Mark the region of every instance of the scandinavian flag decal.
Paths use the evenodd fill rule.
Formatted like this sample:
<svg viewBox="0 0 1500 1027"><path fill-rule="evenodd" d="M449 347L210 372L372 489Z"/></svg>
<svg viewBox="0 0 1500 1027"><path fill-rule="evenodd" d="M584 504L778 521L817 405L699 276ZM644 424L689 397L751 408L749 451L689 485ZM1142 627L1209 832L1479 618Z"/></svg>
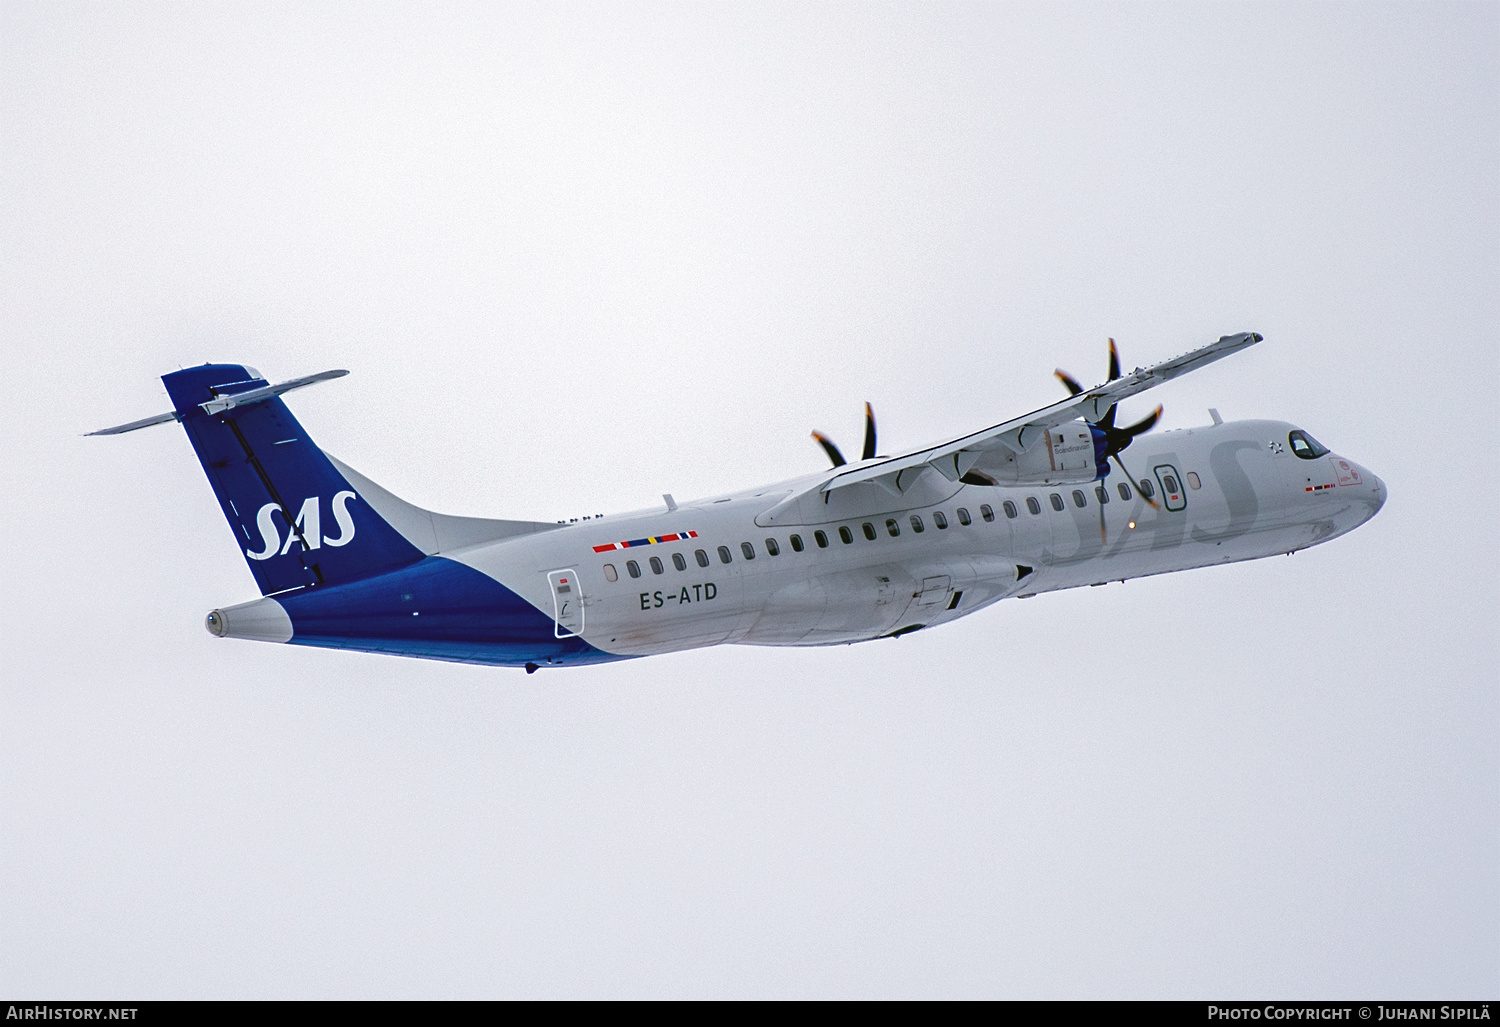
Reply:
<svg viewBox="0 0 1500 1027"><path fill-rule="evenodd" d="M602 553L660 543L666 543L699 538L697 531L686 531L677 533L597 545L592 548L594 553Z"/></svg>

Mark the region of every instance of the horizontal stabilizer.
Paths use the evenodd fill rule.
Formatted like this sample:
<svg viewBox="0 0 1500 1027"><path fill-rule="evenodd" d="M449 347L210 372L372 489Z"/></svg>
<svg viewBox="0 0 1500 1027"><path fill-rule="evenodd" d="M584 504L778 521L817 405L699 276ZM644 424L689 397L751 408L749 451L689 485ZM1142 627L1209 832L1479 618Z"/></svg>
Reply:
<svg viewBox="0 0 1500 1027"><path fill-rule="evenodd" d="M198 404L206 413L212 415L276 397L293 390L319 382L338 378L348 375L348 370L335 369L293 379L280 383L231 394L217 394L212 399ZM116 435L163 423L179 420L187 411L175 411L88 433L87 436Z"/></svg>
<svg viewBox="0 0 1500 1027"><path fill-rule="evenodd" d="M177 420L179 416L175 411L92 432L85 434L89 436L116 435L163 423Z"/></svg>
<svg viewBox="0 0 1500 1027"><path fill-rule="evenodd" d="M339 378L350 374L346 369L334 369L289 380L285 382L253 389L243 392L218 396L199 405L208 414L218 414L234 408L269 399L293 390L323 381Z"/></svg>

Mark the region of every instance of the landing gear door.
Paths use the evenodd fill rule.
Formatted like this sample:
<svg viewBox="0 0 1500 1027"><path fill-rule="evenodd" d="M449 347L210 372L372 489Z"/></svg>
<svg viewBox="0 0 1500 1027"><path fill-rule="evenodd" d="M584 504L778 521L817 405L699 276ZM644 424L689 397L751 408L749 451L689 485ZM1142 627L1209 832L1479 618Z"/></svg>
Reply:
<svg viewBox="0 0 1500 1027"><path fill-rule="evenodd" d="M941 602L947 602L951 589L951 578L947 575L931 576L923 578L921 590L913 595L918 607L932 607Z"/></svg>
<svg viewBox="0 0 1500 1027"><path fill-rule="evenodd" d="M582 632L584 625L583 597L576 572L571 569L550 572L548 576L554 605L555 637L564 638L576 636Z"/></svg>

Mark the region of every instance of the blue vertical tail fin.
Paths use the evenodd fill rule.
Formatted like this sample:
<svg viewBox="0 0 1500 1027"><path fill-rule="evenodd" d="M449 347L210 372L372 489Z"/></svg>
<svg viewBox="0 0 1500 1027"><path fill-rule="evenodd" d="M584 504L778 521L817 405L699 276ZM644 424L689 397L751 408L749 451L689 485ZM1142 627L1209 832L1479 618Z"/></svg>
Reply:
<svg viewBox="0 0 1500 1027"><path fill-rule="evenodd" d="M425 554L363 502L355 489L311 439L265 379L242 365L208 364L167 374L162 379L172 400L175 419L181 421L262 594L270 594L301 587L356 580L416 562ZM243 396L240 406L224 401Z"/></svg>

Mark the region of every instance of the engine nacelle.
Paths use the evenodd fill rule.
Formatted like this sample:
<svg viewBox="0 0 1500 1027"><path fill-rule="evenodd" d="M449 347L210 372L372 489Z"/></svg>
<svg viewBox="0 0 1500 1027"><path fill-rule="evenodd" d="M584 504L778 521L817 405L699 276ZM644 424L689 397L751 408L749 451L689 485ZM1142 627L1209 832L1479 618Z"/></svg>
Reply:
<svg viewBox="0 0 1500 1027"><path fill-rule="evenodd" d="M989 450L973 468L1002 485L1081 483L1091 481L1108 473L1105 457L1104 433L1086 422L1079 420L1050 428L1019 455L1002 446Z"/></svg>

